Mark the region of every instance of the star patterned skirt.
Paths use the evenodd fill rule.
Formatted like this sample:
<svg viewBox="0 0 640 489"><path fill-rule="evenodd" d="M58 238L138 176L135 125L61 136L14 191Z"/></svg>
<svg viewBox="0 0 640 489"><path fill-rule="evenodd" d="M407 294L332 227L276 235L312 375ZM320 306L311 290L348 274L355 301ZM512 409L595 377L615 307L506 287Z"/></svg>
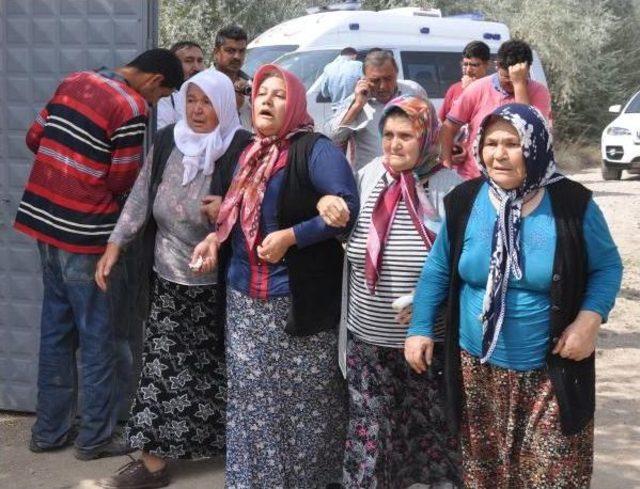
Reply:
<svg viewBox="0 0 640 489"><path fill-rule="evenodd" d="M224 424L226 383L223 342L223 330L216 315L216 285L190 286L173 283L156 276L152 286L150 315L145 324L142 373L125 432L130 446L164 458L179 459L199 459L215 456L224 452L225 428Z"/></svg>

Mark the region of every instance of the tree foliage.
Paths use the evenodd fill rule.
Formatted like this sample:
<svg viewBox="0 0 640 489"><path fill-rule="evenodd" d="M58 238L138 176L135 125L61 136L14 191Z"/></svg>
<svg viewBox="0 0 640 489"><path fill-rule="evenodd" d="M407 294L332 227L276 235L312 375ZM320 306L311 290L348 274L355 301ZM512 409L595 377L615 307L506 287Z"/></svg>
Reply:
<svg viewBox="0 0 640 489"><path fill-rule="evenodd" d="M373 10L411 6L442 8L444 15L466 12L480 12L488 19L503 22L509 26L512 36L522 38L531 44L540 56L547 75L552 96L556 132L563 137L592 136L598 135L610 117L606 110L609 105L625 101L640 86L640 0L362 0L363 8ZM233 22L245 27L251 38L278 23L304 14L305 7L330 3L334 0L161 0L160 29L160 45L167 46L178 40L193 39L201 43L208 53L212 48L216 32L221 26Z"/></svg>

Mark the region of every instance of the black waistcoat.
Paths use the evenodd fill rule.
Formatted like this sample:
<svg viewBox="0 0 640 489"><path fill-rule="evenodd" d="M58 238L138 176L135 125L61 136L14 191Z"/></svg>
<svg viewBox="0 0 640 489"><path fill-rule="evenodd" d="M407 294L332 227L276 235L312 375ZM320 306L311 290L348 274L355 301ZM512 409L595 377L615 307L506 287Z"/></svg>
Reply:
<svg viewBox="0 0 640 489"><path fill-rule="evenodd" d="M291 296L291 305L286 330L290 335L303 336L337 328L340 318L342 274L344 251L337 239L329 239L301 249L294 245L287 252L284 258L288 273ZM322 196L314 189L309 176L309 162L313 146L322 135L314 133L305 133L294 140L289 149L288 160L278 204L278 220L280 229L285 229L319 215L316 206L318 201Z"/></svg>
<svg viewBox="0 0 640 489"><path fill-rule="evenodd" d="M595 355L578 362L561 358L550 353L554 345L566 327L574 321L581 307L587 280L587 265L583 234L583 218L592 193L579 183L564 179L546 187L550 197L555 221L557 237L550 294L551 300L550 322L551 326L549 352L547 356L547 370L559 404L562 429L565 434L578 433L593 417L595 409ZM460 361L459 332L459 301L461 282L458 269L468 219L475 200L484 180L480 178L460 184L444 198L447 218L447 229L450 240L450 278L445 339L445 376L449 423L454 432L458 432L463 396Z"/></svg>

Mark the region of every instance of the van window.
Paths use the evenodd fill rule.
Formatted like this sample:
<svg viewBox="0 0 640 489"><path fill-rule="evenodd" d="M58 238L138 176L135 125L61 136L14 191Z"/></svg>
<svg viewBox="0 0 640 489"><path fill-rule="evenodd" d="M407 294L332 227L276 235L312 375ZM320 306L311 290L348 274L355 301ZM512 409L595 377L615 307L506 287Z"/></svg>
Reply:
<svg viewBox="0 0 640 489"><path fill-rule="evenodd" d="M625 111L625 113L640 113L640 92L638 92L628 105Z"/></svg>
<svg viewBox="0 0 640 489"><path fill-rule="evenodd" d="M443 98L445 93L449 86L460 80L461 74L460 62L462 53L440 52L410 51L402 51L401 56L404 78L417 82L426 90L429 98Z"/></svg>
<svg viewBox="0 0 640 489"><path fill-rule="evenodd" d="M340 50L336 49L321 50L294 52L286 54L275 60L275 63L295 74L303 83L307 91L316 80L323 72L324 67L336 58L339 54Z"/></svg>
<svg viewBox="0 0 640 489"><path fill-rule="evenodd" d="M262 65L270 63L277 58L298 48L298 45L271 45L273 46L254 47L248 49L244 65L241 69L251 77L253 77L258 68Z"/></svg>

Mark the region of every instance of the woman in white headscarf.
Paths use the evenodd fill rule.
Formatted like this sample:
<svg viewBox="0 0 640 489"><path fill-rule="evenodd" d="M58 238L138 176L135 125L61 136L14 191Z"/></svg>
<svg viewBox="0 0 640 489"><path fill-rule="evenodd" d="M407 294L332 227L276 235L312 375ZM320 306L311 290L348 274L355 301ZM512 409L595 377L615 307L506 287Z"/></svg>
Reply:
<svg viewBox="0 0 640 489"><path fill-rule="evenodd" d="M236 109L234 88L228 77L214 70L206 70L188 80L181 88L181 95L185 101L183 119L159 132L149 153L96 270L96 281L103 290L108 286L108 276L122 249L141 235L150 257L150 306L143 342L143 367L125 433L131 448L142 450L141 458L129 463L113 477L99 482L104 487L162 487L170 483L166 459L199 459L220 454L224 451L225 375L223 340L223 319L219 313L221 301L217 270L198 274L199 264L190 263L191 251L212 229L202 206L203 199L210 194L213 170L228 160L235 161L250 139L250 134L241 129Z"/></svg>

